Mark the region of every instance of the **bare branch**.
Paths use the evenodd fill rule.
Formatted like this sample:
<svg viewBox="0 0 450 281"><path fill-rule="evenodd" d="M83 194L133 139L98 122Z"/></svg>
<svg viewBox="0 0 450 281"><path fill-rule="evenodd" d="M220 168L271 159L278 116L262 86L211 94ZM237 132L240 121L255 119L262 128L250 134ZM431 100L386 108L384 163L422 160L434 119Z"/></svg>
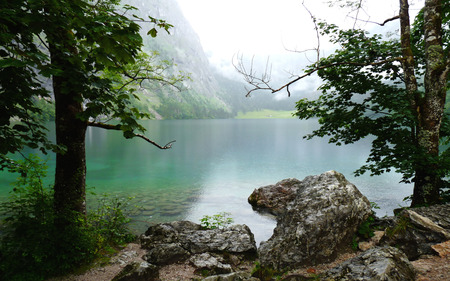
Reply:
<svg viewBox="0 0 450 281"><path fill-rule="evenodd" d="M237 55L237 64L235 64L235 56L232 62L235 68L244 78L246 82L254 87L254 89L247 90L247 94L246 97L249 97L253 91L260 90L271 90L270 84L271 78L271 66L268 59L267 59L265 71L261 76L262 77L257 77L256 73L253 68L254 64L254 56L252 57L250 65L250 69L247 69L244 63L243 59L243 55Z"/></svg>
<svg viewBox="0 0 450 281"><path fill-rule="evenodd" d="M132 134L136 137L137 137L141 138L153 145L161 149L169 149L171 148L173 143L177 141L175 140L174 140L170 142L163 146L160 145L154 141L153 141L144 135L135 133ZM98 122L88 122L88 126L101 128L103 129L112 130L116 130L121 131L120 125L115 125Z"/></svg>
<svg viewBox="0 0 450 281"><path fill-rule="evenodd" d="M363 21L361 22L376 24L380 26L383 26L389 22L399 19L401 17L399 15L386 19L383 23L373 22L375 21L363 20L359 19L355 17L349 17L356 20L357 21Z"/></svg>
<svg viewBox="0 0 450 281"><path fill-rule="evenodd" d="M290 86L320 70L326 69L332 67L345 65L362 66L360 67L370 66L374 66L396 61L403 62L403 57L398 57L376 62L368 62L364 63L348 61L350 62L340 62L319 66L320 56L320 34L318 25L315 17L305 4L305 1L301 1L304 8L309 14L313 22L316 33L317 41L317 47L302 51L292 51L298 53L305 53L309 51L316 51L316 60L311 69L301 75L295 75L291 73L291 78L296 77L285 84L278 88L275 88L270 85L270 73L268 73L266 64L266 72L259 76L257 74L253 69L254 62L254 58L251 59L250 66L249 68L245 66L244 60L242 55L237 55L237 64L235 61L235 57L233 57L233 65L238 72L243 76L245 81L252 86L251 90L246 88L247 92L246 97L250 96L253 91L264 90L274 93L279 92L285 89L290 97ZM360 11L365 12L362 6L362 0L359 0L352 11L358 13L354 21L363 21L358 18ZM387 19L382 23L378 23L369 21L364 21L367 22L374 23L383 26L387 23L394 20L399 19L399 15L394 17Z"/></svg>
<svg viewBox="0 0 450 281"><path fill-rule="evenodd" d="M318 27L316 18L309 9L308 9L303 0L302 4L305 9L309 14L313 22L315 31L316 31L317 47L313 49L315 50L317 54L316 61L316 66L320 59L320 36L319 29Z"/></svg>
<svg viewBox="0 0 450 281"><path fill-rule="evenodd" d="M337 66L349 65L356 66L366 67L367 66L375 66L391 62L397 61L402 62L404 57L396 57L382 61L365 63L355 62L340 62L319 66L317 66L292 80L278 88L274 88L269 85L269 81L265 80L264 75L260 78L255 76L255 74L253 71L247 72L241 56L237 65L233 64L236 69L239 73L243 75L245 80L255 88L246 91L248 97L253 91L262 90L267 90L272 93L281 92L284 88L288 92L288 96L290 96L290 92L289 87L302 79L311 75L320 70L321 70ZM250 69L254 69L252 65Z"/></svg>

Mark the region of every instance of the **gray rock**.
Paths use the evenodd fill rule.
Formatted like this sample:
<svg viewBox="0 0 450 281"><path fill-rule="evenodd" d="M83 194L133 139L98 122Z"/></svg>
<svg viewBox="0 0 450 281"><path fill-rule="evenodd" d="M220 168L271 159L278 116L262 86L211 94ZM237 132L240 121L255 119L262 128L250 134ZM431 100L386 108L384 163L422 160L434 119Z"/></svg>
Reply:
<svg viewBox="0 0 450 281"><path fill-rule="evenodd" d="M337 267L327 271L320 280L325 281L335 281L339 280L352 281L415 281L415 272L413 267L404 253L397 249L392 247L378 247L367 251L356 257L343 263Z"/></svg>
<svg viewBox="0 0 450 281"><path fill-rule="evenodd" d="M210 276L206 278L202 279L202 281L260 281L260 279L252 277L250 273L246 272L233 272L233 273L218 275Z"/></svg>
<svg viewBox="0 0 450 281"><path fill-rule="evenodd" d="M147 231L140 237L141 243L142 248L147 249L154 247L155 244L167 244L174 243L178 242L179 238L179 233L181 232L185 233L200 230L203 228L199 225L189 221L177 221L169 223L163 223L159 224L149 227Z"/></svg>
<svg viewBox="0 0 450 281"><path fill-rule="evenodd" d="M180 234L180 242L184 248L189 250L192 253L217 252L242 253L256 253L256 244L253 233L251 231L246 225L233 225L227 228L219 229L204 230Z"/></svg>
<svg viewBox="0 0 450 281"><path fill-rule="evenodd" d="M232 266L229 264L224 263L224 262L223 258L219 256L215 256L209 253L203 253L196 255L192 256L189 260L192 265L196 268L197 268L197 272L199 271L206 270L211 274L217 274L230 273L232 270Z"/></svg>
<svg viewBox="0 0 450 281"><path fill-rule="evenodd" d="M296 192L299 187L300 181L294 178L285 179L273 185L264 186L259 188L255 189L252 193L248 198L248 202L252 205L253 209L259 211L268 212L272 214L277 215L281 214L286 208L286 206L289 202L293 201L296 195Z"/></svg>
<svg viewBox="0 0 450 281"><path fill-rule="evenodd" d="M417 259L422 255L433 255L437 253L430 246L449 240L450 240L450 204L444 205L437 205L429 207L424 207L404 210L395 217L393 226L386 229L386 234L381 241L381 245L389 245L397 247L403 251L411 261Z"/></svg>
<svg viewBox="0 0 450 281"><path fill-rule="evenodd" d="M190 253L186 250L178 243L164 243L160 244L155 244L155 246L148 250L147 254L144 257L145 260L153 264L162 265L174 263L178 261L185 260L190 256Z"/></svg>
<svg viewBox="0 0 450 281"><path fill-rule="evenodd" d="M220 255L226 255L227 259L240 262L242 258L247 259L252 259L256 256L257 250L253 234L246 225L234 225L226 228L208 229L203 229L200 225L190 222L182 221L155 225L149 228L141 238L142 247L148 250L145 260L153 264L160 265L170 264L179 261L184 261L194 255L204 253L212 253Z"/></svg>
<svg viewBox="0 0 450 281"><path fill-rule="evenodd" d="M437 225L443 228L443 229L450 230L450 203L439 205L434 205L427 207L414 208L413 210L417 213L423 216L428 218L432 221Z"/></svg>
<svg viewBox="0 0 450 281"><path fill-rule="evenodd" d="M112 281L146 281L159 280L159 272L157 267L153 265L146 262L134 262L127 265L117 276L112 279Z"/></svg>
<svg viewBox="0 0 450 281"><path fill-rule="evenodd" d="M271 238L266 242L261 243L259 250L260 261L262 266L281 270L302 265L313 265L334 260L338 253L348 248L359 225L372 213L370 203L359 191L354 185L347 181L343 175L333 170L320 175L307 177L299 183L299 187L296 194L296 198L286 206L286 211L281 215L277 217L277 225Z"/></svg>

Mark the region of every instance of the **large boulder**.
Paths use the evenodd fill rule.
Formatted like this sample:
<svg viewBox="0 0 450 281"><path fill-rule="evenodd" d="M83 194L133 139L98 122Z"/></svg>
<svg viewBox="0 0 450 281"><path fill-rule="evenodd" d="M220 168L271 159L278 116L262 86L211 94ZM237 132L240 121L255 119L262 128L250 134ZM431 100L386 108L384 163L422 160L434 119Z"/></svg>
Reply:
<svg viewBox="0 0 450 281"><path fill-rule="evenodd" d="M180 233L180 244L191 253L218 252L239 253L251 253L256 252L256 245L253 234L247 225L233 225L229 227L220 229L210 229L191 232L184 232Z"/></svg>
<svg viewBox="0 0 450 281"><path fill-rule="evenodd" d="M356 281L362 280L369 281L376 281L380 280L387 281L415 281L415 272L413 267L404 253L397 249L392 247L378 247L369 250L356 257L345 262L325 273L323 277L319 280L326 281L333 281L337 280Z"/></svg>
<svg viewBox="0 0 450 281"><path fill-rule="evenodd" d="M241 262L254 259L257 251L253 233L246 225L234 225L226 228L208 229L203 229L200 225L186 221L176 221L178 222L164 223L152 226L141 237L141 246L148 251L145 260L156 265L164 265L189 260L192 265L199 269L207 269L212 272L221 273L230 272L234 267L238 267Z"/></svg>
<svg viewBox="0 0 450 281"><path fill-rule="evenodd" d="M277 217L277 225L271 238L266 242L261 243L259 250L260 261L262 266L280 270L291 268L302 265L313 265L334 260L339 253L348 249L351 244L352 239L360 224L366 220L372 213L370 203L353 184L347 181L343 175L335 171L330 171L320 175L307 177L299 183L295 199L286 206L285 212Z"/></svg>
<svg viewBox="0 0 450 281"><path fill-rule="evenodd" d="M279 215L285 210L286 206L289 202L293 201L296 195L297 190L301 182L297 179L293 178L289 178L278 182L276 184L272 185L265 186L255 189L252 193L248 198L248 202L252 205L253 209L258 211L267 212L275 215Z"/></svg>
<svg viewBox="0 0 450 281"><path fill-rule="evenodd" d="M394 219L393 226L386 229L386 233L380 242L384 245L389 245L397 247L403 251L407 255L410 260L414 260L418 258L422 255L437 254L431 246L445 241L450 240L450 203L443 205L433 205L435 206L408 209L402 210Z"/></svg>

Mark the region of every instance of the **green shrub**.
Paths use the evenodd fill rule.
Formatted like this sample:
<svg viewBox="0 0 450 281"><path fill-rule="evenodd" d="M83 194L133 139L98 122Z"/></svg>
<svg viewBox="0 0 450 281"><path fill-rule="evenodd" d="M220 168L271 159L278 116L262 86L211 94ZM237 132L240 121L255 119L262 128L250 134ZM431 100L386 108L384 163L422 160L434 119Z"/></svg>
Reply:
<svg viewBox="0 0 450 281"><path fill-rule="evenodd" d="M131 217L140 207L133 205L133 197L124 198L116 195L115 196L107 194L101 194L95 201L96 208L92 211L88 213L88 220L90 227L96 231L105 241L108 244L119 245L133 241L136 237L131 232L128 226L131 221L130 215Z"/></svg>
<svg viewBox="0 0 450 281"><path fill-rule="evenodd" d="M53 192L51 188L43 186L43 179L46 175L46 167L37 156L30 155L28 159L21 161L17 161L12 170L19 174L12 191L9 200L0 204L0 215L2 219L0 226L0 280L23 281L30 280L34 281L47 279L52 276L63 275L90 263L100 256L104 250L129 241L133 238L127 228L129 220L126 216L131 199L122 199L117 197L110 199L105 195L98 200L97 208L86 217L80 214L73 214L68 216L69 220L74 220L74 224L62 231L60 227L56 227L57 221L53 206Z"/></svg>

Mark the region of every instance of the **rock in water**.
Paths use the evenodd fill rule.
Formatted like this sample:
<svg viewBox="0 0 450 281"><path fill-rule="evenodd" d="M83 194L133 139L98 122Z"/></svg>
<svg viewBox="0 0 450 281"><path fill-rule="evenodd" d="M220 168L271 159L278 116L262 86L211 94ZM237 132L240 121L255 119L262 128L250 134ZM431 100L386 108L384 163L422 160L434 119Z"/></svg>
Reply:
<svg viewBox="0 0 450 281"><path fill-rule="evenodd" d="M301 181L297 179L293 178L288 178L290 179L285 179L273 185L264 186L259 188L255 189L251 195L249 196L248 201L252 206L255 210L259 211L268 212L272 214L277 215L281 214L285 209L287 204L295 198L297 190Z"/></svg>
<svg viewBox="0 0 450 281"><path fill-rule="evenodd" d="M259 250L259 255L262 266L281 270L302 265L313 265L334 260L338 253L348 249L351 244L352 239L359 225L372 213L370 203L353 184L347 181L343 175L335 171L330 171L320 175L307 177L299 183L295 199L288 204L284 213L277 218L277 225L271 238L266 242L261 243Z"/></svg>
<svg viewBox="0 0 450 281"><path fill-rule="evenodd" d="M343 263L337 267L328 271L320 280L327 281L343 280L350 281L357 281L361 280L370 281L377 281L381 280L386 281L415 281L415 272L413 267L404 253L397 249L392 247L378 247L367 251L358 256Z"/></svg>

